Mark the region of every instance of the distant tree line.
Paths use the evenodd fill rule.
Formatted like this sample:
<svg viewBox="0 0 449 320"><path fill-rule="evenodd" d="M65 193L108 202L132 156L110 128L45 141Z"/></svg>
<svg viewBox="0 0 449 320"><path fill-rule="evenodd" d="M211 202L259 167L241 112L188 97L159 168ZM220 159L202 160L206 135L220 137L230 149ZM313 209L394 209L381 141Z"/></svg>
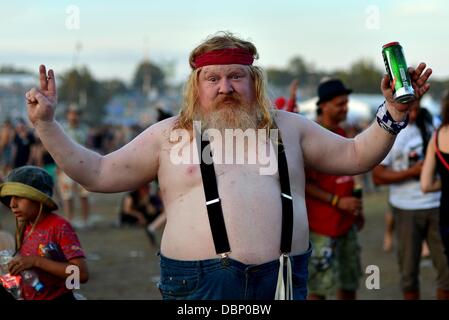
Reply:
<svg viewBox="0 0 449 320"><path fill-rule="evenodd" d="M29 70L21 69L22 68L17 68L13 66L0 66L0 74L32 74Z"/></svg>
<svg viewBox="0 0 449 320"><path fill-rule="evenodd" d="M321 80L326 77L339 78L349 87L353 89L355 93L364 93L371 94L380 93L380 83L381 79L385 73L385 70L379 68L371 61L367 59L361 59L352 63L348 69L343 69L327 72L317 69L312 63L306 62L301 56L296 56L291 59L285 68L266 68L267 73L268 83L273 86L279 88L287 88L293 79L298 79L300 84L300 89L313 95L316 91L316 89ZM430 92L434 98L438 99L441 95L444 89L449 89L449 79L445 80L436 80L431 78L431 87Z"/></svg>
<svg viewBox="0 0 449 320"><path fill-rule="evenodd" d="M162 68L155 64L148 61L144 61L138 65L134 74L132 83L129 87L121 80L117 79L99 80L95 79L87 67L74 68L57 75L58 81L58 101L66 105L69 105L76 102L83 111L83 118L92 125L100 123L105 114L105 107L109 100L115 95L128 93L132 91L142 94L148 94L149 90L155 89L161 93L166 89L165 76ZM31 71L10 66L0 66L0 74L33 74Z"/></svg>
<svg viewBox="0 0 449 320"><path fill-rule="evenodd" d="M167 88L166 80L168 71L161 66L146 60L137 65L131 85L127 85L120 79L96 80L87 67L73 68L58 76L58 91L59 101L67 105L77 102L83 110L86 121L92 124L100 123L105 113L105 106L114 95L135 92L146 95L150 89L163 93ZM298 79L300 90L306 95L315 95L318 84L325 77L335 77L340 79L357 93L380 93L380 80L385 72L374 65L372 61L365 59L361 59L351 64L349 68L327 72L317 69L314 64L306 61L300 55L291 59L285 68L266 68L269 85L278 88L288 88L293 79ZM434 98L439 99L443 91L449 88L449 79L443 80L430 79L431 87L430 92ZM0 66L0 74L34 74L30 71L11 66Z"/></svg>
<svg viewBox="0 0 449 320"><path fill-rule="evenodd" d="M101 122L105 114L105 107L109 100L115 95L128 93L132 91L142 94L148 94L149 89L155 89L162 93L165 89L166 85L164 71L158 66L148 61L144 61L137 66L131 86L127 86L122 80L116 79L112 79L100 81L95 79L86 67L69 70L61 75L59 90L59 99L66 104L77 103L83 110L86 121L92 124Z"/></svg>

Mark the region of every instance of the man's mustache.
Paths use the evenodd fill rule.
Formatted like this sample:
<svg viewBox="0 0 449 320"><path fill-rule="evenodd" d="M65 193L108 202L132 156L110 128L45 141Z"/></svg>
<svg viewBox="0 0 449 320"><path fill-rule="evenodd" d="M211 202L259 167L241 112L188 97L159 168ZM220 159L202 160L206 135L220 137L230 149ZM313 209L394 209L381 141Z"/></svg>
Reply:
<svg viewBox="0 0 449 320"><path fill-rule="evenodd" d="M215 101L215 106L219 106L223 104L229 104L242 105L242 101L243 102L239 95L235 93L234 93L226 95L218 96Z"/></svg>

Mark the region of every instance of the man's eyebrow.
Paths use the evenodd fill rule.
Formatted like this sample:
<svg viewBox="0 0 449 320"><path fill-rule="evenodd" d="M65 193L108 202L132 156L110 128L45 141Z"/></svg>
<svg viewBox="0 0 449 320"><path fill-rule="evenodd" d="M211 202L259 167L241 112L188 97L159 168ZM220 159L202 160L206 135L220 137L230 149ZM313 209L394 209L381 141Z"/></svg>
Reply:
<svg viewBox="0 0 449 320"><path fill-rule="evenodd" d="M242 67L234 67L230 69L229 72L229 73L242 72L244 72L242 73L246 72L246 68Z"/></svg>
<svg viewBox="0 0 449 320"><path fill-rule="evenodd" d="M246 68L243 66L236 66L226 70L226 74L230 75L228 74L240 73L244 73L246 72ZM205 77L212 75L218 75L221 71L207 69L200 73Z"/></svg>
<svg viewBox="0 0 449 320"><path fill-rule="evenodd" d="M203 76L214 75L216 74L216 72L212 70L204 70L203 75Z"/></svg>

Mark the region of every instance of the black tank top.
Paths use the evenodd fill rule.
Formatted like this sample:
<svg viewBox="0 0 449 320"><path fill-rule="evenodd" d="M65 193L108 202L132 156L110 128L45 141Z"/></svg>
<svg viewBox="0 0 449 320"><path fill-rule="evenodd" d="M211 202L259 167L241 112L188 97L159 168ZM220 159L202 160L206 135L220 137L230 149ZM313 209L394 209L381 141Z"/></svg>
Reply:
<svg viewBox="0 0 449 320"><path fill-rule="evenodd" d="M449 226L449 169L444 165L440 159L437 154L435 154L437 171L441 179L442 184L440 204L440 225ZM440 152L445 161L449 164L449 153ZM436 135L436 146L439 150L438 141L438 137L439 129Z"/></svg>

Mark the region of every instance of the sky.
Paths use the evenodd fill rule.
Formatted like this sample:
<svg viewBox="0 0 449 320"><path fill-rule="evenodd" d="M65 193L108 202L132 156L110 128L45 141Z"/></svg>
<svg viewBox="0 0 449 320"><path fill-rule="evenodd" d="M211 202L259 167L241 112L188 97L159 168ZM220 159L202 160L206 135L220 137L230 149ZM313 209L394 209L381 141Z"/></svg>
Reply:
<svg viewBox="0 0 449 320"><path fill-rule="evenodd" d="M346 68L361 58L369 59L383 69L381 46L392 41L398 41L402 44L409 66L424 60L434 71L434 79L449 79L449 2L442 0L376 1L358 0L349 1L251 0L229 0L225 1L193 0L100 1L74 0L42 1L34 0L8 1L0 0L0 65L10 65L37 71L38 65L43 63L54 69L56 76L76 65L86 65L96 78L103 79L117 78L127 82L131 80L137 66L145 57L162 66L174 65L169 81L174 82L184 81L189 72L188 57L191 50L210 35L223 30L230 31L243 39L252 41L258 49L260 57L256 64L265 67L285 68L292 57L300 56L318 69L327 71Z"/></svg>

